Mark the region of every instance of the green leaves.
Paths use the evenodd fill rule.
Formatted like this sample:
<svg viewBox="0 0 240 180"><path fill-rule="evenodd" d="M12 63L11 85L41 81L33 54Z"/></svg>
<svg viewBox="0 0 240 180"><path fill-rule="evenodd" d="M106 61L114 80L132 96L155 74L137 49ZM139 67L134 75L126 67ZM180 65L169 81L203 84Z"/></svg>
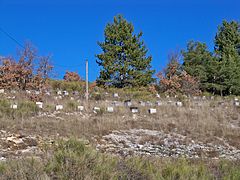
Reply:
<svg viewBox="0 0 240 180"><path fill-rule="evenodd" d="M186 72L193 76L198 78L201 83L201 89L205 91L209 91L215 94L226 95L233 94L237 95L240 94L240 49L239 51L240 43L240 27L238 22L232 21L231 22L223 21L222 25L218 29L215 39L215 49L214 54L208 51L206 44L191 41L188 43L187 50L182 52L184 58L184 62L183 67Z"/></svg>
<svg viewBox="0 0 240 180"><path fill-rule="evenodd" d="M97 79L97 83L100 85L117 87L120 88L124 87L145 86L154 81L152 77L154 71L149 68L151 68L150 62L151 64L152 57L147 55L147 50L144 43L141 39L142 33L134 34L134 26L130 23L120 15L114 17L113 23L108 23L106 27L104 32L105 38L104 42L98 42L98 44L102 50L104 52L97 55L97 64L102 67L99 78Z"/></svg>

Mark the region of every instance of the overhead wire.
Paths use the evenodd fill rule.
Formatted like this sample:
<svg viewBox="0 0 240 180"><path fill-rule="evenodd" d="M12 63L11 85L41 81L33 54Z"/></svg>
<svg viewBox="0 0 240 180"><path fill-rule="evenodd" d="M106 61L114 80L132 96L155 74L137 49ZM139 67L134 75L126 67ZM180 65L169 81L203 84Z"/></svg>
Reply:
<svg viewBox="0 0 240 180"><path fill-rule="evenodd" d="M0 26L0 31L9 38L22 48L24 49L25 47L9 33L6 31L1 27ZM62 68L70 68L82 66L84 64L79 65L81 64L75 65L65 65L53 63L54 66Z"/></svg>

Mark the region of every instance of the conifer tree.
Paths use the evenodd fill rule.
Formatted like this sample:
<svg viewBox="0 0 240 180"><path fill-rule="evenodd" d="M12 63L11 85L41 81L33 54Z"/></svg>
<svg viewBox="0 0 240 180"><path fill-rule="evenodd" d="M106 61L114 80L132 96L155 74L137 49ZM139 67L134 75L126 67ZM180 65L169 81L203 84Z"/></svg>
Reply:
<svg viewBox="0 0 240 180"><path fill-rule="evenodd" d="M182 51L184 63L183 64L183 68L186 72L192 76L196 77L200 82L201 84L201 90L206 90L208 81L208 73L211 73L207 71L210 70L206 67L210 65L210 64L213 59L212 55L207 49L207 47L205 43L190 41L187 45L187 49L186 51Z"/></svg>
<svg viewBox="0 0 240 180"><path fill-rule="evenodd" d="M219 68L219 84L222 88L220 92L221 94L222 95L227 94L225 95L232 94L240 94L240 56L239 52L240 42L240 25L238 22L234 21L229 22L225 21L223 21L222 25L218 27L218 32L215 38L215 52L219 62L220 67Z"/></svg>
<svg viewBox="0 0 240 180"><path fill-rule="evenodd" d="M145 86L154 81L152 77L154 72L151 68L152 57L147 55L148 50L141 39L143 33L134 34L134 26L125 19L124 19L122 15L117 15L114 19L113 23L108 23L106 27L104 32L105 38L104 42L98 42L98 44L101 48L103 52L97 55L97 64L102 67L99 78L97 80L97 85L111 86L119 88L126 87L134 87Z"/></svg>

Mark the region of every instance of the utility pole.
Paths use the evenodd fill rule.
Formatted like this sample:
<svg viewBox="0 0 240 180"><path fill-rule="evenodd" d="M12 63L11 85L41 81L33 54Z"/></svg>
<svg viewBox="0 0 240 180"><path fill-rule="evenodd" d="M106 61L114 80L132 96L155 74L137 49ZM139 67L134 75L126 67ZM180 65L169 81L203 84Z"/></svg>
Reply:
<svg viewBox="0 0 240 180"><path fill-rule="evenodd" d="M88 60L86 60L86 100L88 104L89 95L88 86Z"/></svg>

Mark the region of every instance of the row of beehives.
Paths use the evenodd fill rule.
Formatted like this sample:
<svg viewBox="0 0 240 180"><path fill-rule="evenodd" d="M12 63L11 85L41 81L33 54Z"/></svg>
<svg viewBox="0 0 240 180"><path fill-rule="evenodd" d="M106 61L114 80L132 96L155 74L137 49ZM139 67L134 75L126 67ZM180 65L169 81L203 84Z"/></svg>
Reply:
<svg viewBox="0 0 240 180"><path fill-rule="evenodd" d="M181 106L183 105L182 102L175 102L174 100L170 100L172 98L168 96L165 97L169 100L166 101L159 101L155 104L158 106L165 104L163 105L174 105ZM52 97L56 100L60 100L64 97L62 96L68 96L69 94L69 92L67 91L62 91L60 90L55 93L59 96L56 96ZM153 106L153 103L151 102L146 102L140 101L140 105L143 106ZM198 97L194 97L191 99L196 100L205 100L207 99L206 96L200 96ZM233 103L235 106L239 106L240 105L239 101L237 97L235 97L233 101ZM31 93L40 94L40 91L34 91L26 90L26 93ZM128 105L126 106L131 106L131 101L129 102L126 101L123 103ZM117 98L119 97L118 93L113 93L113 97ZM77 91L75 91L71 94L75 95L79 95L79 92ZM225 101L221 101L220 100L219 105L224 105L225 103ZM5 90L4 89L0 89L0 94L5 92ZM11 97L9 95L8 99L15 99L15 96ZM51 95L51 93L49 92L44 92L48 95ZM155 95L157 96L155 97L160 98L160 95L158 94ZM75 98L74 97L70 97L71 100L75 100ZM209 98L212 100L214 99L214 96L213 96ZM122 103L116 102L116 107L117 105ZM12 93L16 93L17 92L13 90ZM197 103L197 105L200 105L202 103ZM177 98L177 97L178 96L174 97ZM78 102L80 101L79 99Z"/></svg>
<svg viewBox="0 0 240 180"><path fill-rule="evenodd" d="M187 98L199 101L200 100L213 100L216 98L213 96L208 97L204 96L197 96L189 97L191 96L182 95L186 98ZM55 92L54 92L54 94L59 95L54 97L56 99L61 99L63 95L64 96L69 96L70 94L68 91L64 90L59 90ZM33 90L26 90L24 91L28 94L34 94L38 95L42 93L41 91ZM166 95L162 97L157 93L156 96L156 98L164 98L168 99L175 98L175 99L179 97L176 95L173 97L169 97L171 96ZM49 95L53 95L53 93L53 92L49 91L46 91L42 94ZM115 98L119 98L120 97L118 93L114 93L111 95ZM72 95L78 95L81 94L77 91L73 91L71 94ZM0 94L6 93L4 89L0 89ZM15 94L18 92L15 90L11 90L10 93ZM239 101L237 97L236 98L235 96L234 101ZM106 91L105 94L108 94Z"/></svg>
<svg viewBox="0 0 240 180"><path fill-rule="evenodd" d="M137 113L139 112L139 108L137 107L130 107L130 111L133 113ZM55 110L58 111L60 111L64 109L64 106L59 104L55 106ZM113 113L114 111L114 107L112 106L108 106L105 110L110 113ZM148 112L151 114L153 114L157 113L157 109L155 108L149 108ZM97 113L102 111L103 109L99 107L94 107L93 110L94 113ZM43 107L43 103L41 102L36 102L36 104L38 107L38 108L42 109ZM84 106L79 106L81 105L77 106L77 110L79 111L83 111L85 110ZM13 109L17 109L18 107L18 105L17 104L13 104L9 107Z"/></svg>
<svg viewBox="0 0 240 180"><path fill-rule="evenodd" d="M170 101L157 101L155 104L149 101L143 102L145 101L139 101L139 103L137 103L141 106L155 106L170 105L180 107L184 106L182 105L184 104L180 101L172 101L168 100ZM124 106L129 107L133 109L135 109L132 107L136 107L139 106L131 101L132 100L127 100L123 102L117 101L112 102L112 105L117 106ZM240 106L240 103L238 99L236 97L233 102L234 102L233 105L238 106ZM36 102L37 107L41 109L43 108L43 102ZM57 105L56 105L55 109L57 110L61 110L63 109L63 105L59 105L61 104ZM12 104L11 107L13 109L17 109L17 104ZM83 106L78 106L78 110L82 110L84 109ZM78 102L80 102L79 100Z"/></svg>
<svg viewBox="0 0 240 180"><path fill-rule="evenodd" d="M26 95L27 94L32 94L38 95L40 94L51 95L54 94L50 91L44 91L44 93L40 91L34 90L25 90ZM59 90L58 92L57 90L55 94L60 95L62 95L67 96L71 94L67 91L66 90L62 91ZM6 93L5 89L0 89L0 94L2 94ZM11 94L15 94L19 91L14 90L11 90L10 92ZM72 95L79 95L79 92L78 91L74 91L73 93L72 91Z"/></svg>

